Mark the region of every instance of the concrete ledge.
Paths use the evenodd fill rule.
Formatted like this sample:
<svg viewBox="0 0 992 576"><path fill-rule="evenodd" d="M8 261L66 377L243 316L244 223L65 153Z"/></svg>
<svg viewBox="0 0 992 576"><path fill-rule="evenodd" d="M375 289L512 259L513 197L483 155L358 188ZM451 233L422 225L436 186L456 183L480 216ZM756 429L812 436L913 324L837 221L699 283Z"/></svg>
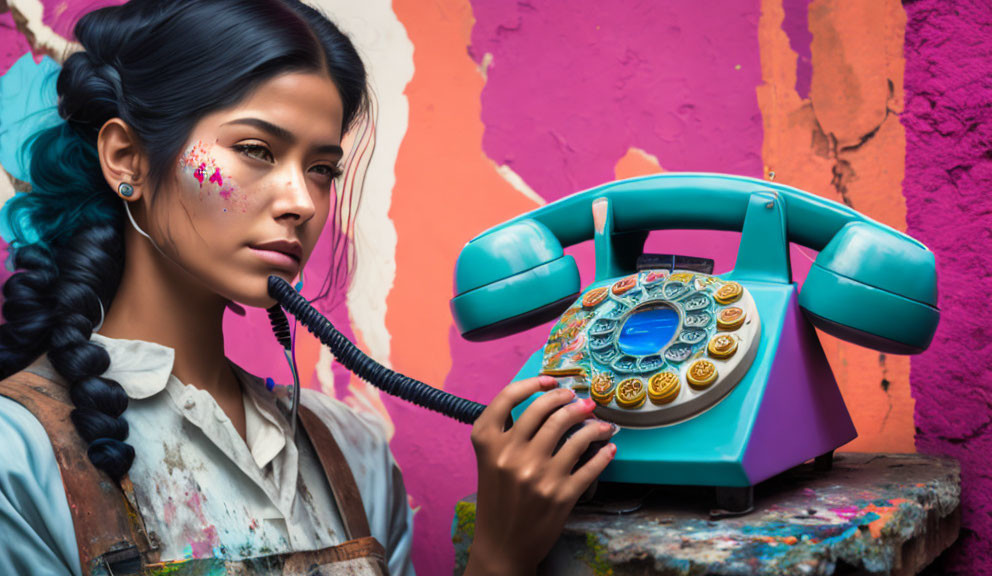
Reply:
<svg viewBox="0 0 992 576"><path fill-rule="evenodd" d="M960 525L960 470L956 461L916 454L879 454L841 453L835 456L833 470L817 471L810 462L756 486L754 512L735 518L712 520L708 514L713 502L712 488L603 484L592 502L575 508L560 539L542 566L541 574L596 575L664 575L877 574L906 575L918 573L956 540ZM455 575L463 572L474 530L474 496L458 503L452 532L456 553Z"/></svg>

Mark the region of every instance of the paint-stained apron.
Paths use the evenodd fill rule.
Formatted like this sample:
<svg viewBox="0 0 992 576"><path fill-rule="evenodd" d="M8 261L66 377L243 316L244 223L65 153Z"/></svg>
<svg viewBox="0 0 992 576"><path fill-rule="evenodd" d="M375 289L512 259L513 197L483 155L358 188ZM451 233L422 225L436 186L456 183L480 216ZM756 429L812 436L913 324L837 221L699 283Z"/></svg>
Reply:
<svg viewBox="0 0 992 576"><path fill-rule="evenodd" d="M74 407L64 386L23 370L0 382L0 394L21 404L39 420L49 437L59 466L71 514L84 576L161 575L189 576L264 575L299 576L380 576L388 574L385 550L371 534L356 482L338 445L325 425L307 408L300 406L300 421L318 455L348 535L348 541L336 546L319 550L264 556L247 559L200 558L162 562L143 525L130 481L126 476L118 485L91 464L86 455L86 447L70 420L70 414Z"/></svg>

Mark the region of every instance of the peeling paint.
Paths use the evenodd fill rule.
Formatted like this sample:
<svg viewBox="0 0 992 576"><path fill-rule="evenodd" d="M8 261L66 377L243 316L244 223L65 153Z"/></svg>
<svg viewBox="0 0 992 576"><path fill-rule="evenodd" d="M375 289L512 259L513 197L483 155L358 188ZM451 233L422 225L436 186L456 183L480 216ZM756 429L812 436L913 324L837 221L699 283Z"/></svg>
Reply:
<svg viewBox="0 0 992 576"><path fill-rule="evenodd" d="M641 149L632 146L617 162L614 168L614 177L618 180L665 172L660 164L659 159L655 156Z"/></svg>
<svg viewBox="0 0 992 576"><path fill-rule="evenodd" d="M45 20L46 5L40 0L7 0L7 5L19 30L30 45L37 58L43 55L47 55L60 63L70 54L81 49L79 44L66 39L69 35L66 30L55 31ZM91 2L87 5L78 7L83 9L78 15L103 5L115 4L120 2L105 2L101 4L96 2ZM63 16L64 10L58 16ZM75 23L76 16L71 21Z"/></svg>
<svg viewBox="0 0 992 576"><path fill-rule="evenodd" d="M756 89L765 128L763 151L766 175L774 171L775 180L843 203L897 229L905 230L905 202L901 195L906 136L897 116L902 109L902 80L904 64L901 52L906 16L898 1L855 3L815 0L807 4L812 76L808 99L796 92L798 55L792 46L801 35L795 20L787 21L788 11L802 9L795 0L763 0L759 33L763 84ZM880 365L877 352L819 333L820 338L860 437L843 448L848 450L906 452L914 450L913 400L908 383L910 357L889 357ZM811 261L807 258L792 258L794 277L801 283ZM888 388L867 384L888 381Z"/></svg>
<svg viewBox="0 0 992 576"><path fill-rule="evenodd" d="M545 205L547 202L530 187L523 179L520 175L513 171L512 167L505 165L494 165L497 174L501 177L517 191L530 200L534 202L535 207Z"/></svg>
<svg viewBox="0 0 992 576"><path fill-rule="evenodd" d="M391 363L391 337L386 325L386 299L394 283L397 236L395 226L389 214L396 176L394 170L399 149L409 123L409 104L404 89L413 76L413 45L403 25L394 12L388 0L353 2L342 0L316 0L315 4L332 17L352 39L361 54L369 72L369 83L375 99L376 123L375 149L363 181L363 196L356 219L354 240L358 263L347 297L349 315L356 331L362 334L368 353L388 367ZM371 387L366 393L379 394Z"/></svg>

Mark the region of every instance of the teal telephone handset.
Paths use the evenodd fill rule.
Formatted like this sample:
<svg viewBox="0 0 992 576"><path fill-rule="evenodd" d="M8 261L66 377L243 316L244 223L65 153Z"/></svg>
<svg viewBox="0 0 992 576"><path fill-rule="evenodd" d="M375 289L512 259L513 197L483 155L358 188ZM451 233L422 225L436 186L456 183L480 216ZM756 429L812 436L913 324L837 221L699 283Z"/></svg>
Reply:
<svg viewBox="0 0 992 576"><path fill-rule="evenodd" d="M488 230L465 245L456 266L456 295L450 304L459 330L467 340L495 339L558 318L546 346L527 361L517 378L550 373L598 402L597 416L621 424L617 456L602 478L630 482L747 487L810 458L827 454L857 436L811 324L836 337L887 353L912 354L926 350L939 323L935 258L924 245L843 205L780 184L730 175L673 173L609 183L559 200ZM735 269L718 277L696 271L637 267L648 231L664 229L740 230L741 238ZM563 247L594 239L596 280L583 290L574 258L563 253ZM800 291L792 280L788 250L789 241L820 251Z"/></svg>

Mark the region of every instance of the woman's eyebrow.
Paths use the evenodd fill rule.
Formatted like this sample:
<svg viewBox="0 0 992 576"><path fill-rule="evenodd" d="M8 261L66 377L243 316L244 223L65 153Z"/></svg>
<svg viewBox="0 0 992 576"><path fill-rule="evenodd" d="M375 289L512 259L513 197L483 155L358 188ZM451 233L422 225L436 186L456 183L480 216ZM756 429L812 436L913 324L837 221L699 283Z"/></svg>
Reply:
<svg viewBox="0 0 992 576"><path fill-rule="evenodd" d="M246 125L254 127L264 131L292 145L296 143L297 139L290 131L259 118L247 117L236 119L225 123L220 126L235 125ZM342 146L329 144L314 146L314 151L321 154L343 154Z"/></svg>

